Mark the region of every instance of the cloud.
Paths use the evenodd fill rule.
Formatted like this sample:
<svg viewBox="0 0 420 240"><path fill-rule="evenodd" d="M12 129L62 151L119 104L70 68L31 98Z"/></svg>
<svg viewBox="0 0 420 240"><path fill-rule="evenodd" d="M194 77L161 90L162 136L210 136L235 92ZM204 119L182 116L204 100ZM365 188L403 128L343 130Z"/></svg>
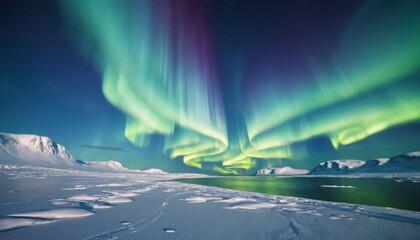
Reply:
<svg viewBox="0 0 420 240"><path fill-rule="evenodd" d="M91 145L84 144L80 146L88 148L93 148L101 150L105 150L116 151L124 152L124 149L119 147L105 146L103 146Z"/></svg>

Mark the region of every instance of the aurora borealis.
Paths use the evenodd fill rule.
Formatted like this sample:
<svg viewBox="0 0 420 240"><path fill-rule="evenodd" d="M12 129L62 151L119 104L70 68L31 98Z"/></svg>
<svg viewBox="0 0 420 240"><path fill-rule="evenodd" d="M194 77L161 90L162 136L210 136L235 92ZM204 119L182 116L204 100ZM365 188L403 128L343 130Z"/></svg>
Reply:
<svg viewBox="0 0 420 240"><path fill-rule="evenodd" d="M311 166L316 162L337 158L366 158L386 156L420 149L420 3L416 1L356 1L350 2L318 1L167 1L163 0L149 1L100 1L68 1L51 2L60 31L65 32L65 44L55 51L69 51L78 56L70 63L52 63L53 68L62 70L72 77L69 82L82 87L70 91L72 95L91 95L79 90L89 81L87 89L97 89L106 97L99 105L112 105L113 109L98 113L80 112L81 118L103 122L104 126L92 131L79 145L103 145L120 147L127 139L134 147L128 156L126 151L114 155L128 162L146 162L153 167L153 155L160 159L158 166L170 165L173 170L183 164L198 169L225 174L246 174L261 166ZM3 94L1 110L11 116L17 108L28 114L1 118L3 131L34 131L42 135L42 128L14 119L28 117L31 111L25 109L21 103L9 103L9 99ZM54 136L65 143L74 141L77 137L67 137L76 132L74 123L66 122L72 128ZM69 144L71 150L82 158L87 157L76 145ZM93 68L77 72L61 69L72 69L76 64ZM1 92L7 92L9 84L3 74ZM27 79L33 77L28 75L16 77L9 68L11 78ZM84 128L92 128L92 121L82 120ZM52 125L61 119L54 117L46 123ZM6 66L6 58L2 58L2 65ZM28 84L17 89L29 89ZM44 88L38 94L43 97ZM41 7L36 11L47 11Z"/></svg>

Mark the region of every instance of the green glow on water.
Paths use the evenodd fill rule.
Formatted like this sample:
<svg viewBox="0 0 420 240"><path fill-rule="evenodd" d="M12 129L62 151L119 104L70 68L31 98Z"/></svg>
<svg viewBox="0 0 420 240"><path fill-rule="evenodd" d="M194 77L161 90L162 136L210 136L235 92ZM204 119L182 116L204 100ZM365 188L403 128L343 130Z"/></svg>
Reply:
<svg viewBox="0 0 420 240"><path fill-rule="evenodd" d="M397 208L416 211L420 211L420 205L417 200L420 196L420 192L419 183L407 182L397 182L391 179L367 179L349 178L317 177L280 178L266 177L230 177L226 178L212 178L190 179L178 179L177 181L208 186L212 186L230 189L268 194L308 198L320 200L348 203ZM324 185L352 186L355 188L334 188L320 187Z"/></svg>

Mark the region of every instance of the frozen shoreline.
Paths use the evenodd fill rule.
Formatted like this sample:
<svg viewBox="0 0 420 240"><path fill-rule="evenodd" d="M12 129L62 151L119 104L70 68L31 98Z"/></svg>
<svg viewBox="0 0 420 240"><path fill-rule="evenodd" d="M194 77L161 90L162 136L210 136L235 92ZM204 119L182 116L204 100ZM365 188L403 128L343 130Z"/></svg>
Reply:
<svg viewBox="0 0 420 240"><path fill-rule="evenodd" d="M151 174L107 173L20 166L3 165L0 169L1 190L0 213L0 239L20 239L30 236L35 239L116 239L283 239L382 239L386 238L399 239L416 239L420 233L420 213L395 209L321 201L301 198L278 196L181 183L166 180L190 177L204 177L203 175L185 174Z"/></svg>

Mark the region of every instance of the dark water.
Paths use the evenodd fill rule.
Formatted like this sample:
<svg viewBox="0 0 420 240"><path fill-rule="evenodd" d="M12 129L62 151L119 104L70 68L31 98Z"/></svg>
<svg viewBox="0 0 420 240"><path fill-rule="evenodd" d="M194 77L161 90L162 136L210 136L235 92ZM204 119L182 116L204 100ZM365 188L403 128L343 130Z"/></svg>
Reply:
<svg viewBox="0 0 420 240"><path fill-rule="evenodd" d="M343 178L321 177L296 177L284 178L262 177L227 177L223 178L212 178L182 179L176 180L180 182L219 187L223 188L277 195L300 197L307 198L330 201L370 205L375 206L389 207L416 211L420 211L420 183L405 181L397 181L394 179L363 179ZM322 185L352 186L354 188L342 188L322 187Z"/></svg>

